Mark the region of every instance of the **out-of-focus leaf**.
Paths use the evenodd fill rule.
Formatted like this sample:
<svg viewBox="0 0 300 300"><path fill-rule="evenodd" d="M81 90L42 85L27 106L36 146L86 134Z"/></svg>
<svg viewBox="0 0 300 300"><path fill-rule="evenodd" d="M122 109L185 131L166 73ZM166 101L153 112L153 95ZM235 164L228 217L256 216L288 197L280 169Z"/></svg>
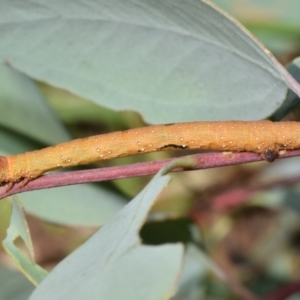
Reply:
<svg viewBox="0 0 300 300"><path fill-rule="evenodd" d="M35 215L45 220L66 225L85 226L102 226L118 212L120 211L126 202L124 198L117 194L93 185L86 184L84 185L80 185L63 187L46 190L34 191L17 196L19 197L27 212Z"/></svg>
<svg viewBox="0 0 300 300"><path fill-rule="evenodd" d="M19 269L32 283L36 285L42 281L46 277L47 273L46 271L37 265L31 260L26 257L22 252L14 243L19 236L24 242L28 251L29 251L31 258L34 259L34 255L33 248L25 216L20 205L17 201L13 199L13 207L10 226L7 231L7 236L2 243L3 247L7 253L13 260Z"/></svg>
<svg viewBox="0 0 300 300"><path fill-rule="evenodd" d="M146 188L119 213L96 233L84 244L58 265L37 288L30 297L31 300L40 299L74 299L87 299L91 300L98 299L146 299L168 299L174 292L181 267L183 248L181 244L168 244L156 247L152 246L144 246L140 244L139 231L153 203L169 180L169 176L162 176L162 170L153 179Z"/></svg>
<svg viewBox="0 0 300 300"><path fill-rule="evenodd" d="M242 26L219 10L208 1L190 0L186 1L176 0L134 0L96 1L88 0L74 1L44 0L34 3L28 0L20 1L5 0L0 11L0 60L7 61L15 68L35 78L66 89L100 104L119 110L133 109L141 112L148 122L164 122L223 119L260 119L269 116L284 101L289 82L283 70L274 59Z"/></svg>
<svg viewBox="0 0 300 300"><path fill-rule="evenodd" d="M68 140L70 136L49 105L48 106L45 99L34 81L27 76L16 71L7 66L0 64L0 125L12 131L15 131L26 136L45 144L54 144ZM1 143L1 148L3 143Z"/></svg>
<svg viewBox="0 0 300 300"><path fill-rule="evenodd" d="M293 63L298 67L299 70L300 68L300 57L299 57L295 59Z"/></svg>
<svg viewBox="0 0 300 300"><path fill-rule="evenodd" d="M281 1L283 0L242 0L211 0L240 21L274 53L280 54L291 51L300 46L300 20L299 16L300 6L300 2L297 0Z"/></svg>
<svg viewBox="0 0 300 300"><path fill-rule="evenodd" d="M280 108L276 111L272 117L272 120L277 121L281 120L287 113L296 107L298 107L300 103L300 99L298 95L294 92L290 90L286 99ZM300 58L296 58L288 67L287 65L287 69L289 72L298 83L300 83Z"/></svg>
<svg viewBox="0 0 300 300"><path fill-rule="evenodd" d="M3 155L9 155L16 154L28 151L36 150L40 145L29 139L23 136L0 127L0 141L1 139L0 148L0 154Z"/></svg>
<svg viewBox="0 0 300 300"><path fill-rule="evenodd" d="M24 276L24 275L17 271L10 270L3 267L0 267L0 299L3 300L21 300L28 299L34 288L34 287Z"/></svg>
<svg viewBox="0 0 300 300"><path fill-rule="evenodd" d="M186 250L184 260L184 264L183 273L179 283L178 291L174 297L172 297L172 300L184 300L186 299L191 300L195 300L202 299L205 295L205 287L203 283L204 277L206 276L208 269L207 258L192 244L188 244Z"/></svg>
<svg viewBox="0 0 300 300"><path fill-rule="evenodd" d="M300 9L300 2L297 0L282 1L280 0L243 0L242 2L239 0L211 0L215 3L227 11L231 14L242 19L247 20L254 22L267 24L269 23L290 24L295 26L295 27L300 25L300 21L298 13Z"/></svg>
<svg viewBox="0 0 300 300"><path fill-rule="evenodd" d="M49 102L58 112L63 121L70 124L78 123L99 124L105 124L107 131L114 131L114 129L123 124L122 114L113 110L109 109L94 102L84 99L69 92L65 90L53 87L46 84L39 84L40 88L47 98Z"/></svg>

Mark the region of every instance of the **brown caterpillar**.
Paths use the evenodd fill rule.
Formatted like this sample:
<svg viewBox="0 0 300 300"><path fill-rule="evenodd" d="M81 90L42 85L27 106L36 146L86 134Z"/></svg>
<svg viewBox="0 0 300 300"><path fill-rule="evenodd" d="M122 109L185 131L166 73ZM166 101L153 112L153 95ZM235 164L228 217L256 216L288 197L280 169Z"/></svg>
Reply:
<svg viewBox="0 0 300 300"><path fill-rule="evenodd" d="M226 121L224 122L198 122L157 125L100 135L74 140L43 149L4 157L0 155L0 183L11 183L23 180L27 181L35 178L48 171L68 167L93 163L99 161L151 152L174 149L201 149L219 151L247 151L261 154L267 161L273 161L280 150L300 148L300 122L284 122L274 123L270 121Z"/></svg>

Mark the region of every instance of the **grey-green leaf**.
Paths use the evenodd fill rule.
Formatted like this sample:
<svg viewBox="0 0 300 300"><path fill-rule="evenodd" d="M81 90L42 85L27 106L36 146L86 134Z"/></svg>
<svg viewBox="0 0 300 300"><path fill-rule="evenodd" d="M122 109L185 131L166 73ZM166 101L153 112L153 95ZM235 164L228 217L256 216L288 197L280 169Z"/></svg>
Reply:
<svg viewBox="0 0 300 300"><path fill-rule="evenodd" d="M122 209L126 202L122 196L97 186L89 184L80 185L70 186L46 190L34 191L28 193L20 194L19 197L27 212L54 223L65 224L73 226L102 226L118 212Z"/></svg>
<svg viewBox="0 0 300 300"><path fill-rule="evenodd" d="M181 269L183 254L183 247L179 244L168 244L156 247L141 245L139 231L152 205L169 180L169 176L161 176L160 172L152 180L146 188L133 200L127 205L111 220L106 224L85 243L57 266L36 289L30 298L31 300L42 299L46 300L51 299L62 300L69 299L78 300L87 299L91 300L106 299L115 300L119 299L146 300L168 299L174 294Z"/></svg>
<svg viewBox="0 0 300 300"><path fill-rule="evenodd" d="M0 125L11 130L17 132L40 142L47 144L54 144L68 140L70 136L65 128L50 106L46 102L44 97L34 81L23 74L14 70L7 66L0 64Z"/></svg>
<svg viewBox="0 0 300 300"><path fill-rule="evenodd" d="M2 245L7 254L12 258L19 270L23 272L24 274L32 283L36 285L39 283L47 276L48 272L42 268L38 265L34 263L34 255L32 243L26 219L21 206L14 198L13 201L13 206L10 224L9 228L7 230L7 237L3 240ZM24 242L26 247L30 254L31 260L26 256L15 243L16 239L20 237Z"/></svg>
<svg viewBox="0 0 300 300"><path fill-rule="evenodd" d="M284 100L287 90L285 74L270 54L238 23L221 12L208 1L192 0L183 1L179 0L123 0L105 1L79 0L51 1L41 0L37 3L28 0L20 1L3 0L1 4L0 17L0 60L9 62L15 68L35 78L66 89L98 103L118 110L131 109L141 112L148 122L164 122L225 119L260 119L269 116Z"/></svg>
<svg viewBox="0 0 300 300"><path fill-rule="evenodd" d="M19 271L8 269L9 268L0 267L0 282L1 300L21 300L28 299L34 288L34 287L23 274L22 275Z"/></svg>

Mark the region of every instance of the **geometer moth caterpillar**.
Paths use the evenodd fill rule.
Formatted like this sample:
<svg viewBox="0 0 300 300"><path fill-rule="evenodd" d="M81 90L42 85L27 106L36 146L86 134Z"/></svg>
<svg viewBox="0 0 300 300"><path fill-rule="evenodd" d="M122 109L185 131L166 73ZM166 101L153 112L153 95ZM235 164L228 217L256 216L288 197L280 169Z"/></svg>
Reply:
<svg viewBox="0 0 300 300"><path fill-rule="evenodd" d="M221 122L197 122L156 125L99 135L81 139L74 140L39 150L11 156L0 156L0 183L11 183L23 180L27 181L35 178L48 171L68 167L93 163L99 161L151 152L175 149L200 149L218 151L247 151L261 154L266 160L273 161L280 150L300 148L300 122L280 122L276 123L269 121L223 121Z"/></svg>

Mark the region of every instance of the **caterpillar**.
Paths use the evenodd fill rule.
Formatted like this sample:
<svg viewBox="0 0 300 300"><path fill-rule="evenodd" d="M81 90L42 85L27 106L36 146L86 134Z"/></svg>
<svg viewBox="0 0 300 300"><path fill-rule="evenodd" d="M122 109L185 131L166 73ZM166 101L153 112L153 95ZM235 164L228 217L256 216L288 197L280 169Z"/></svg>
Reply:
<svg viewBox="0 0 300 300"><path fill-rule="evenodd" d="M8 156L0 156L0 184L18 182L23 180L28 181L38 177L49 171L62 168L88 164L115 158L135 155L145 153L175 149L200 149L218 151L232 151L238 152L247 151L261 154L267 161L273 161L280 150L300 149L300 122L280 122L276 123L269 121L225 121L223 122L197 122L156 125L105 134L74 140L39 150Z"/></svg>

